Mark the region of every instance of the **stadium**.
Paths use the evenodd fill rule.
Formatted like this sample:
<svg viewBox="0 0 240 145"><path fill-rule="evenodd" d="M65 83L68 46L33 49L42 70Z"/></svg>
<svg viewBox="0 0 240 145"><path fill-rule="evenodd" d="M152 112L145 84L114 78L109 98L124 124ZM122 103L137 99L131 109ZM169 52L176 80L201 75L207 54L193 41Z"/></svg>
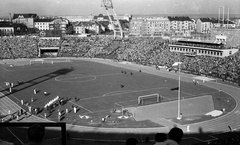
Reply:
<svg viewBox="0 0 240 145"><path fill-rule="evenodd" d="M238 142L239 118L239 66L239 52L224 58L220 58L208 56L188 56L169 50L169 41L158 38L145 38L131 37L122 41L115 40L110 37L103 36L93 37L64 37L60 39L43 39L39 37L26 36L24 37L2 37L0 41L2 47L1 52L0 70L1 92L1 121L1 131L5 133L0 135L1 139L18 145L26 143L26 129L27 123L49 123L44 140L46 144L61 143L61 138L66 138L67 144L125 144L126 138L133 137L139 140L140 144L154 144L154 135L158 132L167 133L174 125L184 130L184 136L181 144L222 144ZM51 125L51 123L66 123L66 136L62 137L60 126ZM11 126L11 124L19 124L20 126Z"/></svg>

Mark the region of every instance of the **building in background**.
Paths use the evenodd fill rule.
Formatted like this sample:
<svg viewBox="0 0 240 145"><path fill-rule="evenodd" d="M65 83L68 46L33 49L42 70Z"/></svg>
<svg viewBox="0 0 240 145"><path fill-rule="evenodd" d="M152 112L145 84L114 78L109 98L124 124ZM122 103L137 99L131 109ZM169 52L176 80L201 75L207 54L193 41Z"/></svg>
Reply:
<svg viewBox="0 0 240 145"><path fill-rule="evenodd" d="M221 20L213 18L200 18L197 20L196 27L196 32L205 34L209 34L211 33L213 29L222 28L230 29L234 29L236 28L236 24L233 22L229 20L224 20L224 22Z"/></svg>
<svg viewBox="0 0 240 145"><path fill-rule="evenodd" d="M99 14L98 16L94 16L93 19L95 21L109 21L109 17L107 15ZM112 21L114 18L111 14Z"/></svg>
<svg viewBox="0 0 240 145"><path fill-rule="evenodd" d="M8 21L3 21L1 22L0 23L0 36L10 36L23 35L27 34L27 33L28 27L27 29L26 25L19 23L21 24L16 23L12 23Z"/></svg>
<svg viewBox="0 0 240 145"><path fill-rule="evenodd" d="M131 20L132 16L130 14L126 14L124 15L117 15L117 18L120 20L125 20L129 22ZM115 16L114 17L115 19Z"/></svg>
<svg viewBox="0 0 240 145"><path fill-rule="evenodd" d="M160 36L170 32L170 22L168 18L160 17L135 17L130 21L129 32L130 30L130 35L134 35L149 36Z"/></svg>
<svg viewBox="0 0 240 145"><path fill-rule="evenodd" d="M234 29L218 28L214 28L213 30L212 28L211 34L211 38L212 40L216 40L218 38L215 36L218 36L220 42L221 39L224 40L226 45L227 46L232 47L236 47L240 48L240 29ZM226 37L225 41L224 39Z"/></svg>
<svg viewBox="0 0 240 145"><path fill-rule="evenodd" d="M69 21L67 19L63 18L57 18L55 19L51 22L49 24L49 30L61 31L61 32L63 35L66 34L67 28L69 24Z"/></svg>
<svg viewBox="0 0 240 145"><path fill-rule="evenodd" d="M39 30L39 35L42 37L60 37L66 34L67 34L68 28L70 25L69 21L67 19L63 18L56 18L54 19L38 19L34 22L37 22L35 23L35 27L39 29L40 31Z"/></svg>
<svg viewBox="0 0 240 145"><path fill-rule="evenodd" d="M194 32L194 25L195 25L193 20L186 16L182 16L180 17L176 16L174 17L168 17L168 18L170 22L170 32L171 30L172 34L179 35L179 34L185 36L190 36L191 33Z"/></svg>
<svg viewBox="0 0 240 145"><path fill-rule="evenodd" d="M12 20L13 23L23 24L27 26L27 28L32 28L36 27L34 25L34 20L38 18L37 14L14 14Z"/></svg>
<svg viewBox="0 0 240 145"><path fill-rule="evenodd" d="M199 18L196 23L196 32L199 33L210 34L213 27L214 27L214 23L216 23L218 22L214 19L206 18Z"/></svg>
<svg viewBox="0 0 240 145"><path fill-rule="evenodd" d="M222 28L231 29L235 29L236 28L236 24L232 21L228 20L224 20L224 22L222 22L221 26Z"/></svg>
<svg viewBox="0 0 240 145"><path fill-rule="evenodd" d="M188 17L144 17L133 17L131 21L130 22L130 34L133 35L142 35L142 36L146 35L153 36L160 36L168 34L173 35L178 34L185 35L189 34L189 36L191 32L195 31L195 25L193 20Z"/></svg>
<svg viewBox="0 0 240 145"><path fill-rule="evenodd" d="M14 26L9 22L0 22L0 36L12 36L14 33Z"/></svg>
<svg viewBox="0 0 240 145"><path fill-rule="evenodd" d="M69 20L69 22L82 22L93 21L94 16L93 15L85 16L79 15L77 16L59 16L60 18L64 18Z"/></svg>
<svg viewBox="0 0 240 145"><path fill-rule="evenodd" d="M217 42L207 41L191 40L187 39L189 40L179 40L176 42L171 43L173 44L169 44L169 50L172 52L177 52L182 53L189 56L193 56L200 55L216 57L222 57L220 58L226 57L232 55L237 52L238 52L238 50L237 48L225 47L225 45L221 43Z"/></svg>
<svg viewBox="0 0 240 145"><path fill-rule="evenodd" d="M36 28L39 30L49 30L50 29L49 25L50 25L51 22L52 24L53 19L35 19L34 22L35 29Z"/></svg>
<svg viewBox="0 0 240 145"><path fill-rule="evenodd" d="M73 24L73 29L74 27L75 34L99 34L101 31L101 26L97 23L93 21L89 21L91 22L78 22Z"/></svg>
<svg viewBox="0 0 240 145"><path fill-rule="evenodd" d="M129 30L130 35L142 35L143 34L142 30L143 22L144 24L144 19L141 17L135 17L130 21L130 25Z"/></svg>

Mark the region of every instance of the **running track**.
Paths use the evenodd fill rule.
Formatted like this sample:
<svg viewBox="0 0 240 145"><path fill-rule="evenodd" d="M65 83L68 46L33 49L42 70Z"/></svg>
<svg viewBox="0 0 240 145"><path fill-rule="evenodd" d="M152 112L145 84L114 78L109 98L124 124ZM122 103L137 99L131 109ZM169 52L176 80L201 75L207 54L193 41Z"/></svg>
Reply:
<svg viewBox="0 0 240 145"><path fill-rule="evenodd" d="M236 107L229 113L217 118L210 120L193 124L189 124L190 128L190 132L195 132L193 133L199 132L199 128L201 128L203 132L225 132L229 131L228 125L229 126L234 130L235 130L240 128L240 105L239 107L240 99L240 88L219 83L215 82L207 82L199 84L216 89L220 89L231 96L236 100ZM186 132L186 125L180 125L173 123L168 123L171 124L167 127L155 128L118 128L120 129L113 128L109 128L89 127L74 125L67 125L67 130L82 132L94 131L103 132L111 132L118 133L116 132L129 133L146 133L167 132L175 125L181 128ZM94 61L107 64L125 68L138 71L140 68L144 72L165 77L169 77L171 78L178 79L177 73L168 72L164 70L156 71L154 67L142 66L130 63L122 63L114 62L110 60L97 59L79 58L68 58L70 59L74 59L90 61ZM21 108L19 105L11 100L7 96L0 99L0 113L4 115L8 114L8 110L11 110L11 112L15 112ZM42 118L33 115L27 118L24 118L20 121L25 122L44 122L49 121ZM192 78L195 75L187 74L182 74L181 77L182 80L192 82ZM65 59L67 58L62 58Z"/></svg>

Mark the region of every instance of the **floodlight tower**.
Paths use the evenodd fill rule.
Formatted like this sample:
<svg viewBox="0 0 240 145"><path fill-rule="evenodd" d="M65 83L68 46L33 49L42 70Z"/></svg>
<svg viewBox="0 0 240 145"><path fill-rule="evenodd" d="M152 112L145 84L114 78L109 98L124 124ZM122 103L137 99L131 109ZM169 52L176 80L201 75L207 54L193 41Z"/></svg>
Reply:
<svg viewBox="0 0 240 145"><path fill-rule="evenodd" d="M117 37L121 37L119 38L123 39L123 32L122 27L120 23L116 13L113 6L112 0L102 0L101 5L103 8L104 6L107 13L110 23L113 29L114 35L114 40ZM111 17L112 16L114 17Z"/></svg>

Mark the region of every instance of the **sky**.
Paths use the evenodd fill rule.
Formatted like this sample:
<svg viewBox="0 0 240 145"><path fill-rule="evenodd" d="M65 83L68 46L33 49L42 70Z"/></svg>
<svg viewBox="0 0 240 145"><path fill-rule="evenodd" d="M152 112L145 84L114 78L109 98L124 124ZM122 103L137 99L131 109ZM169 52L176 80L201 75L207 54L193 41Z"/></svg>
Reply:
<svg viewBox="0 0 240 145"><path fill-rule="evenodd" d="M112 0L114 8L117 14L142 14L146 15L155 14L176 14L180 15L197 14L218 14L219 7L225 6L225 15L229 7L231 14L240 14L240 0ZM41 16L42 15L91 15L89 14L97 15L101 13L106 15L105 9L101 5L101 0L0 0L0 17L7 16L10 12L13 16L14 13L35 13Z"/></svg>

